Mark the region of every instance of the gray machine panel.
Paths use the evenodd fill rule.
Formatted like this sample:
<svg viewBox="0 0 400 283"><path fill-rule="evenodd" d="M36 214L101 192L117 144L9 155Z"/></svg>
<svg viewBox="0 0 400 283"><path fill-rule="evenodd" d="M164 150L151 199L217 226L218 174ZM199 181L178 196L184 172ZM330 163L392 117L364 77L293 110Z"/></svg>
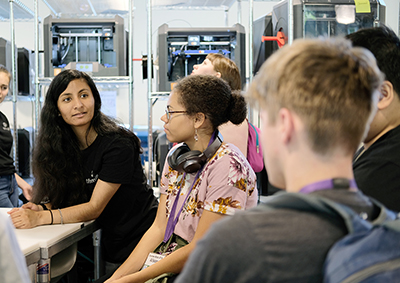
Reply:
<svg viewBox="0 0 400 283"><path fill-rule="evenodd" d="M0 64L4 66L11 74L12 72L12 55L11 42L5 39L0 37ZM13 92L13 84L14 83L10 82L10 90L8 94L8 96L12 96ZM16 46L15 47L15 58L17 61L18 55L18 50ZM17 75L16 79L18 85L18 67L16 70Z"/></svg>
<svg viewBox="0 0 400 283"><path fill-rule="evenodd" d="M4 66L10 71L11 71L12 64L11 59L11 42L3 38L0 38L0 64Z"/></svg>
<svg viewBox="0 0 400 283"><path fill-rule="evenodd" d="M293 2L293 39L300 38L306 38L322 36L342 36L357 31L358 29L372 27L385 22L385 12L386 6L382 1L376 0L370 0L371 13L355 13L355 22L346 24L337 22L335 7L339 5L354 5L354 0L305 0L301 1L297 0ZM287 37L289 37L288 20L288 1L286 0L281 2L273 7L272 19L274 28L273 30L274 36L281 29Z"/></svg>
<svg viewBox="0 0 400 283"><path fill-rule="evenodd" d="M117 15L113 18L54 18L50 15L44 19L44 71L46 77L52 77L63 69L78 69L89 73L94 76L126 76L128 68L127 55L127 43L128 35L124 28L124 21L122 17Z"/></svg>
<svg viewBox="0 0 400 283"><path fill-rule="evenodd" d="M158 44L157 48L159 68L158 75L157 91L170 91L173 84L176 80L190 74L195 64L200 64L209 52L219 52L224 54L235 62L240 70L243 87L245 84L246 71L245 60L245 33L244 28L241 24L236 24L232 27L198 28L170 28L166 23L158 28Z"/></svg>
<svg viewBox="0 0 400 283"><path fill-rule="evenodd" d="M26 96L34 96L35 92L35 54L29 49L22 47L18 49L17 65L18 75L18 94Z"/></svg>

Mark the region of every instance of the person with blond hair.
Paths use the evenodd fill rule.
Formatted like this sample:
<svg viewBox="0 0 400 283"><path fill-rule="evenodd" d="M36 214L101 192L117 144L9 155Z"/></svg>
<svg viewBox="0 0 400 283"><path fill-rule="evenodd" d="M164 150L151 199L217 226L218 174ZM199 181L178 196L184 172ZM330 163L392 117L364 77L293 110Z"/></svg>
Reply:
<svg viewBox="0 0 400 283"><path fill-rule="evenodd" d="M217 53L209 53L201 64L194 65L191 75L213 75L226 81L232 90L236 90L241 91L242 88L240 72L235 62L221 54ZM219 130L225 141L236 145L245 157L247 157L248 137L248 128L249 126L247 120L242 121L238 126L228 121L227 123L220 125Z"/></svg>
<svg viewBox="0 0 400 283"><path fill-rule="evenodd" d="M219 130L224 138L225 141L236 145L247 159L255 172L260 172L263 167L261 147L258 141L254 143L249 142L250 138L250 130L255 136L259 134L255 132L259 130L246 119L240 125L235 125L228 121L227 123L220 125ZM201 64L194 65L191 75L210 75L215 76L224 80L228 83L231 89L241 91L242 85L240 73L238 68L234 61L219 53L210 53Z"/></svg>
<svg viewBox="0 0 400 283"><path fill-rule="evenodd" d="M249 98L261 107L263 155L270 182L275 186L286 188L285 194L304 194L305 198L323 197L345 205L371 219L375 219L379 210L356 186L352 169L352 157L368 130L369 124L375 111L382 79L382 75L372 54L366 49L352 47L350 42L342 39L299 39L277 51L265 62L251 84L248 94ZM267 202L246 212L236 214L231 218L221 220L217 225L213 225L196 247L175 283L195 282L323 282L323 263L330 247L348 232L343 225L314 212L305 212L287 208L275 209L269 206Z"/></svg>
<svg viewBox="0 0 400 283"><path fill-rule="evenodd" d="M242 90L242 83L240 73L238 67L234 61L219 53L211 53L206 56L204 61L200 64L194 65L193 70L191 74L196 74L213 75L223 79L228 83L232 90Z"/></svg>

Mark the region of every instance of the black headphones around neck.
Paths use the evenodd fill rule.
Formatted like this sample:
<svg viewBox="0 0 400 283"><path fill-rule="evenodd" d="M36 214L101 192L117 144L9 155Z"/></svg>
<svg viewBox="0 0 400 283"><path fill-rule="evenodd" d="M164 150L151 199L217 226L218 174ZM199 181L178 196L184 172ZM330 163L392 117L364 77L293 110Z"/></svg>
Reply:
<svg viewBox="0 0 400 283"><path fill-rule="evenodd" d="M180 172L192 173L198 171L216 152L224 140L222 136L218 131L215 139L203 152L196 150L192 150L184 143L171 150L168 155L168 163L171 168Z"/></svg>

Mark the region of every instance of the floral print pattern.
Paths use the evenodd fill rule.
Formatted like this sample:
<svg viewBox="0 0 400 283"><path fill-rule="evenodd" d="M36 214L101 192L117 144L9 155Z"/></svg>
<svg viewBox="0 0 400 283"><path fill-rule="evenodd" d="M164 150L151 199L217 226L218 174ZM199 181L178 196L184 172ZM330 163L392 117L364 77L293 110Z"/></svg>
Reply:
<svg viewBox="0 0 400 283"><path fill-rule="evenodd" d="M223 143L214 155L204 167L200 174L198 179L195 180L196 173L192 174L179 173L171 169L166 161L161 182L161 192L167 196L166 209L167 216L169 216L175 200L179 192L179 197L177 205L177 212L182 206L182 210L174 232L189 242L192 240L201 216L204 210L222 214L233 215L236 210L243 210L256 206L257 202L256 176L246 159L234 145ZM187 201L183 204L188 193Z"/></svg>

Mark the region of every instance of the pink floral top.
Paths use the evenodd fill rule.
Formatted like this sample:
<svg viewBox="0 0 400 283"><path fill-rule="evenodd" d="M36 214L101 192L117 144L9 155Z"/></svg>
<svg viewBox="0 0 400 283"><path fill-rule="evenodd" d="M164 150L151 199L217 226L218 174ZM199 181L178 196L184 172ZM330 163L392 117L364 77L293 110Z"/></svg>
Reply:
<svg viewBox="0 0 400 283"><path fill-rule="evenodd" d="M196 231L203 210L219 213L233 215L236 210L243 210L253 207L257 205L258 194L256 186L256 177L254 172L245 158L236 146L228 143L223 143L214 155L204 167L197 180L194 180L196 176L197 172L192 174L187 173L183 181L184 173L179 173L171 168L166 160L161 181L161 193L167 195L166 208L167 217L169 215L180 186L182 186L178 202L176 212L180 209L193 182L196 182L183 208L177 224L173 232L189 242L191 242Z"/></svg>

